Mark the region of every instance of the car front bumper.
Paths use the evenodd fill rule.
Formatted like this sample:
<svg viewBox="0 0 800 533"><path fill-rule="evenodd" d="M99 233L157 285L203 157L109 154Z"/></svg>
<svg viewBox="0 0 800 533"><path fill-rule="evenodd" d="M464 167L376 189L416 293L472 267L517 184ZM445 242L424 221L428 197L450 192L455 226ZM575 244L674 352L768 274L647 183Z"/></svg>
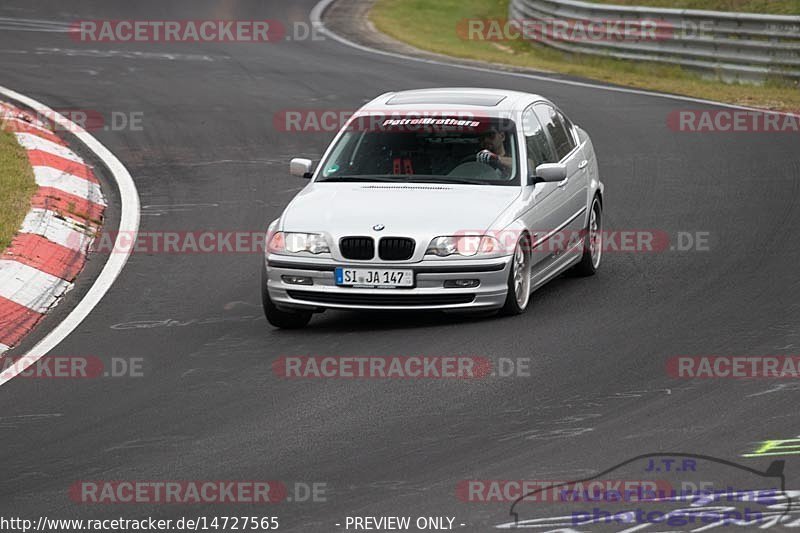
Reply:
<svg viewBox="0 0 800 533"><path fill-rule="evenodd" d="M270 298L278 307L312 309L427 310L488 310L502 307L506 298L511 256L480 260L424 261L416 263L372 263L356 262L352 263L270 254L266 259L266 280ZM415 283L414 288L374 288L344 287L335 285L334 272L337 267L373 268L378 269L409 269L414 271ZM467 288L444 288L445 280L478 280L479 286ZM287 283L283 276L293 276L311 278L313 285Z"/></svg>

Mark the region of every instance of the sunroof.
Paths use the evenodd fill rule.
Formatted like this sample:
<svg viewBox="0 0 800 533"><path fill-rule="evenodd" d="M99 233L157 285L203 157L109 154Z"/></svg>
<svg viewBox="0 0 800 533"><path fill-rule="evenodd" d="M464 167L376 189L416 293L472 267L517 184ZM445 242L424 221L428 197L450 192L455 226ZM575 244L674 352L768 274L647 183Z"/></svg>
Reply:
<svg viewBox="0 0 800 533"><path fill-rule="evenodd" d="M505 99L505 96L488 94L474 93L431 93L419 92L421 93L400 94L393 97L387 101L387 105L413 105L436 104L467 105L489 107L496 106Z"/></svg>

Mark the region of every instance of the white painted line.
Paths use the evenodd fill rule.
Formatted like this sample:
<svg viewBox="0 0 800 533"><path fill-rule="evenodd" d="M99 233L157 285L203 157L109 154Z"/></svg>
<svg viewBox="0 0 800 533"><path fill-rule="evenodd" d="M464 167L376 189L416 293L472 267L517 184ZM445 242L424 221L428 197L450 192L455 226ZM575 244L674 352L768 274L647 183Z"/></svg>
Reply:
<svg viewBox="0 0 800 533"><path fill-rule="evenodd" d="M58 156L78 163L85 164L81 158L64 145L57 144L34 134L26 133L15 133L18 141L26 150L38 150Z"/></svg>
<svg viewBox="0 0 800 533"><path fill-rule="evenodd" d="M73 284L57 277L20 262L9 260L0 260L0 296L42 314L51 308L62 295L72 288Z"/></svg>
<svg viewBox="0 0 800 533"><path fill-rule="evenodd" d="M50 54L65 55L71 57L121 58L122 59L153 59L174 61L175 60L204 61L213 62L214 58L208 55L175 53L167 53L115 50L83 49L46 48L40 47L35 49L35 54Z"/></svg>
<svg viewBox="0 0 800 533"><path fill-rule="evenodd" d="M10 349L10 347L4 344L0 343L0 355L2 355L2 354Z"/></svg>
<svg viewBox="0 0 800 533"><path fill-rule="evenodd" d="M53 32L66 33L70 31L71 25L67 22L18 18L0 17L0 29L8 31L24 31L47 32Z"/></svg>
<svg viewBox="0 0 800 533"><path fill-rule="evenodd" d="M322 16L327 9L335 0L321 0L314 7L310 13L309 17L313 27L319 32L347 46L369 53L406 60L441 66L463 69L492 74L494 76L509 76L536 80L556 84L568 85L612 92L616 92L690 102L740 110L763 112L768 110L685 96L668 94L629 88L608 86L594 83L552 78L545 75L506 71L484 67L454 63L444 60L439 60L410 56L394 52L390 52L370 47L356 43L328 29L322 21ZM769 111L769 113L797 116L796 114L776 111Z"/></svg>
<svg viewBox="0 0 800 533"><path fill-rule="evenodd" d="M71 132L107 166L118 186L121 200L121 213L118 240L115 246L121 252L110 255L100 274L86 294L65 319L36 344L25 356L0 373L0 386L11 380L48 353L69 335L91 312L111 287L124 267L130 255L130 247L123 247L119 235L135 239L138 234L140 215L140 203L135 184L128 171L118 158L90 134L76 124L37 101L0 85L0 94L29 107L44 116L51 117L56 124Z"/></svg>
<svg viewBox="0 0 800 533"><path fill-rule="evenodd" d="M100 185L82 178L52 167L38 166L34 166L33 170L36 183L41 187L51 187L88 200L101 205L106 205Z"/></svg>
<svg viewBox="0 0 800 533"><path fill-rule="evenodd" d="M26 216L21 226L20 233L36 234L45 237L50 241L70 249L85 253L93 240L92 230L83 228L75 221L61 218L53 211L37 208L30 211Z"/></svg>

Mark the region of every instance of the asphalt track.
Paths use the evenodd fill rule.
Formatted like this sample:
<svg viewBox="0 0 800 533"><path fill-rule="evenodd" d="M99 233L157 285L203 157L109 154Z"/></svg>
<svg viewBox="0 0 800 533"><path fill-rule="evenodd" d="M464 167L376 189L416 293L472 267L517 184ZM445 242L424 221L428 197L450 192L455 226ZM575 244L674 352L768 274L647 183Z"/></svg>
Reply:
<svg viewBox="0 0 800 533"><path fill-rule="evenodd" d="M462 503L453 490L460 479L546 479L579 477L644 453L671 449L712 455L764 469L769 460L740 458L763 440L798 435L797 387L789 381L675 380L665 375L665 358L680 354L797 354L800 343L800 283L797 277L800 177L796 134L687 134L668 130L665 119L675 108L715 109L710 106L408 61L358 51L331 40L276 43L85 44L72 42L64 33L5 29L0 32L0 83L53 107L144 112L143 131L98 131L95 135L127 165L143 203L141 231L263 230L304 184L286 172L290 156L319 156L332 134L281 133L273 128L273 114L290 108L352 109L384 91L435 86L488 86L535 92L553 98L593 137L606 187L606 228L710 232L710 252L606 253L600 275L587 279L559 279L537 293L527 315L507 319L326 312L303 331L279 331L269 328L259 309L258 254L134 254L112 288L88 319L51 354L145 359L143 378L70 380L15 379L0 388L0 511L3 515L93 518L277 513L284 531L333 532L347 515L452 515L472 532L507 520L507 506ZM77 505L67 497L69 485L79 480L208 480L269 479L328 483L327 503L283 503L263 512L250 506ZM493 358L531 358L531 377L475 380L281 380L272 373L271 362L280 355L366 355L475 355ZM70 22L76 19L251 19L306 20L314 1L38 1L4 0L0 17ZM787 485L800 486L800 462L789 456Z"/></svg>

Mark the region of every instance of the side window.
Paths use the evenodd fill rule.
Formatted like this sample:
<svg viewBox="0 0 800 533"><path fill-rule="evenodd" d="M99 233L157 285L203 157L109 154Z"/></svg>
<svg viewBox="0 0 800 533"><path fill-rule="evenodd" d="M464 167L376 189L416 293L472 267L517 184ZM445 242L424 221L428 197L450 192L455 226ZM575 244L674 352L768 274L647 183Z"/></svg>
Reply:
<svg viewBox="0 0 800 533"><path fill-rule="evenodd" d="M574 128L572 123L564 114L557 110L557 115L563 124L567 132L568 136L573 142L573 148L579 143L577 139L577 134L573 132Z"/></svg>
<svg viewBox="0 0 800 533"><path fill-rule="evenodd" d="M529 165L534 167L529 169L529 173L537 166L544 163L550 163L557 162L557 158L542 125L530 107L523 114L522 122L523 130L525 136Z"/></svg>
<svg viewBox="0 0 800 533"><path fill-rule="evenodd" d="M534 107L535 112L540 121L548 131L553 141L558 161L562 159L576 147L572 134L568 133L562 120L556 110L550 106L545 104L536 104Z"/></svg>

